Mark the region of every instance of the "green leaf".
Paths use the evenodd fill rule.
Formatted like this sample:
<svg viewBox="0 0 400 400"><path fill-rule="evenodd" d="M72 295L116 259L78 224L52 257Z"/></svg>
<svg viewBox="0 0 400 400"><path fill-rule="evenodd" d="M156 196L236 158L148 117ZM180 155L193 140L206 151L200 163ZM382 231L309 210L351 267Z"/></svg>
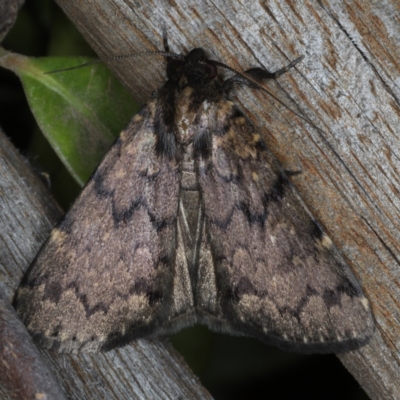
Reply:
<svg viewBox="0 0 400 400"><path fill-rule="evenodd" d="M0 53L0 65L15 72L21 79L30 107L43 133L75 180L81 185L85 183L119 133L138 109L131 96L103 64L99 64L74 70L48 74L46 72L82 64L92 59L81 57L59 57L31 58L6 52L2 49Z"/></svg>

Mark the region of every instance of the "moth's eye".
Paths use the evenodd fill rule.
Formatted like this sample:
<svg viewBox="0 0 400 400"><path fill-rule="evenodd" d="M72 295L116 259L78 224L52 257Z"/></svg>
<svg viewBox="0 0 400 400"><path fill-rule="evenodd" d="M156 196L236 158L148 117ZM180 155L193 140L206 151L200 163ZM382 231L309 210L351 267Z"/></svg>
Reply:
<svg viewBox="0 0 400 400"><path fill-rule="evenodd" d="M156 90L151 93L151 98L154 99L157 97L158 91L159 90Z"/></svg>
<svg viewBox="0 0 400 400"><path fill-rule="evenodd" d="M209 64L204 64L204 70L206 74L207 74L210 79L214 79L218 75L217 68L216 66Z"/></svg>

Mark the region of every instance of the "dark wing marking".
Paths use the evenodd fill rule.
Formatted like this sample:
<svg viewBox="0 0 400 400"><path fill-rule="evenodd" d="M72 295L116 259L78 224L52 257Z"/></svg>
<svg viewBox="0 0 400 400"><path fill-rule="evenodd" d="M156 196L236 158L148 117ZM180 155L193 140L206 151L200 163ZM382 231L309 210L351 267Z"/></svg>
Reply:
<svg viewBox="0 0 400 400"><path fill-rule="evenodd" d="M309 214L285 175L247 120L240 114L232 103L226 102L214 106L223 109L227 119L224 131L213 135L212 156L198 160L198 175L204 207L207 239L211 249L217 294L213 312L198 305L202 320L213 328L252 336L285 349L306 352L337 352L352 349L366 342L372 334L374 325L368 302L355 278L335 249L331 241ZM207 294L200 294L197 298L205 298ZM210 114L222 114L209 110ZM224 324L217 322L222 317Z"/></svg>
<svg viewBox="0 0 400 400"><path fill-rule="evenodd" d="M16 301L17 310L32 334L48 347L58 347L60 351L65 351L109 349L137 337L154 332L169 315L172 304L176 239L176 228L181 168L176 160L158 156L155 151L156 136L154 128L155 100L146 106L135 116L108 153L69 212L53 232L37 257L19 290Z"/></svg>

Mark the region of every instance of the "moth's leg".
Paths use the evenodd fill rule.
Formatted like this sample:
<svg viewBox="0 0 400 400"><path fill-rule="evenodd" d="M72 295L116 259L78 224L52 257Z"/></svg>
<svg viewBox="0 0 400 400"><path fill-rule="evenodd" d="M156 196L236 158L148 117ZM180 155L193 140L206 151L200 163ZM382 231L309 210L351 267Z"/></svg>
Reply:
<svg viewBox="0 0 400 400"><path fill-rule="evenodd" d="M301 56L296 59L281 69L277 71L273 72L258 67L249 69L242 74L238 74L226 80L223 85L225 92L229 92L233 88L234 84L242 84L247 85L251 87L257 88L258 86L256 82L260 82L264 80L275 79L287 72L301 61L305 56Z"/></svg>

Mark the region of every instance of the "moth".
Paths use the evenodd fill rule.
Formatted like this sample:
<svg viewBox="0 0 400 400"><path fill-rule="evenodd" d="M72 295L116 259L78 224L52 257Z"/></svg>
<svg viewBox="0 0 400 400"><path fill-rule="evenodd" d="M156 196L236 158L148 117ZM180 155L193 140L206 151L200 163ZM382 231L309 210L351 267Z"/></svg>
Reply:
<svg viewBox="0 0 400 400"><path fill-rule="evenodd" d="M256 88L262 79L274 79L295 65L297 61L274 73L256 67L222 82L218 75L218 67L230 67L207 58L204 49L197 48L184 55L170 53L165 39L166 82L133 118L110 149L73 206L53 231L34 261L20 286L15 299L16 310L33 336L42 346L68 352L109 350L146 335L169 334L197 323L204 324L214 331L250 336L289 351L330 353L355 349L367 343L375 330L369 304L359 284L327 235L307 210L284 171L267 148L260 134L228 96L236 83Z"/></svg>

